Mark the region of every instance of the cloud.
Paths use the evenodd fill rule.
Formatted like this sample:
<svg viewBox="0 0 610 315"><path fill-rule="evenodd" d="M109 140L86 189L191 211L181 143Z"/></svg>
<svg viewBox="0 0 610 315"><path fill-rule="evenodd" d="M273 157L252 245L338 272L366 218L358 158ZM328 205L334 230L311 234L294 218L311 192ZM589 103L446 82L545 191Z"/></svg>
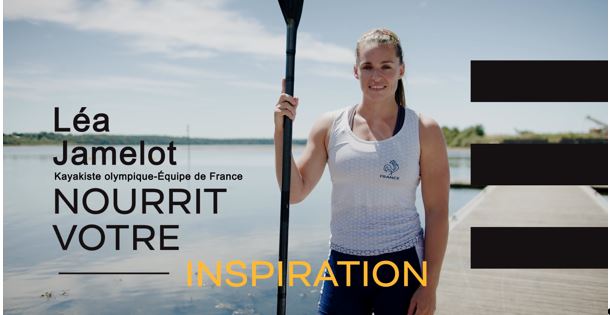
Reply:
<svg viewBox="0 0 610 315"><path fill-rule="evenodd" d="M147 70L166 75L177 77L201 78L218 80L219 79L223 80L227 85L267 91L278 91L279 87L279 84L272 84L264 82L244 79L240 76L234 74L222 73L215 71L198 69L194 69L187 67L164 63L157 63L153 64L149 64L144 66Z"/></svg>
<svg viewBox="0 0 610 315"><path fill-rule="evenodd" d="M278 93L281 93L280 88L278 84L271 84L263 82L247 80L232 80L226 83L230 85L238 87L242 87L252 89L262 90L269 91L274 91Z"/></svg>
<svg viewBox="0 0 610 315"><path fill-rule="evenodd" d="M148 1L128 0L107 0L97 1L57 0L50 1L30 0L12 0L4 2L4 19L9 21L16 20L26 20L36 22L51 22L63 24L84 31L100 31L123 35L135 52L152 52L164 54L172 58L209 58L221 53L238 53L272 57L284 56L285 34L274 34L266 30L260 22L241 13L224 8L225 0L177 0L173 1L153 0ZM298 41L300 58L329 63L352 63L353 51L334 44L318 41L313 35L300 32Z"/></svg>
<svg viewBox="0 0 610 315"><path fill-rule="evenodd" d="M466 77L452 73L421 73L423 74L407 75L406 79L412 86L423 87L455 86L461 86L469 84L469 79Z"/></svg>
<svg viewBox="0 0 610 315"><path fill-rule="evenodd" d="M147 71L159 75L165 79L156 79L145 76L110 75L77 77L66 75L62 76L50 75L50 68L42 67L34 64L25 65L21 68L9 70L5 73L4 86L5 97L27 101L34 101L38 102L47 99L48 95L60 94L68 92L82 91L114 92L119 91L132 93L137 92L149 94L172 94L181 95L183 90L197 88L197 80L204 79L222 79L226 85L266 91L278 91L280 85L244 79L237 75L209 70L198 69L166 63L153 63L140 66Z"/></svg>
<svg viewBox="0 0 610 315"><path fill-rule="evenodd" d="M120 91L152 93L166 93L180 89L191 88L195 85L189 83L177 81L152 79L142 77L130 76L103 76L92 78L70 78L44 77L32 78L6 77L4 81L4 88L11 96L26 99L31 99L31 95L41 96L50 93L62 93L74 91Z"/></svg>
<svg viewBox="0 0 610 315"><path fill-rule="evenodd" d="M336 78L347 80L355 80L353 74L353 70L351 65L345 65L341 67L326 66L324 67L320 66L316 66L310 67L305 69L306 72L311 74L323 77Z"/></svg>
<svg viewBox="0 0 610 315"><path fill-rule="evenodd" d="M221 79L228 80L238 78L238 76L233 74L227 73L223 73L206 69L198 68L187 67L169 63L152 63L142 65L143 68L149 71L159 74L172 76L177 77L193 77L206 78Z"/></svg>

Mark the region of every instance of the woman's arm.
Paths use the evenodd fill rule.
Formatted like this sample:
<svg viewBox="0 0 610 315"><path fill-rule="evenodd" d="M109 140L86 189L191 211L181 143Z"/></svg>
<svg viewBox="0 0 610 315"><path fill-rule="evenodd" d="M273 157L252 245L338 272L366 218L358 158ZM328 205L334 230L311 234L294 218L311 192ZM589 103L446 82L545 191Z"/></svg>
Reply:
<svg viewBox="0 0 610 315"><path fill-rule="evenodd" d="M318 119L313 126L302 154L297 163L291 156L291 171L290 204L301 202L311 192L321 177L325 168L327 158L326 141L329 129L332 124L332 116L328 113ZM282 137L282 129L276 128L274 135L276 168L276 176L278 183L281 189L281 182L282 152L283 148Z"/></svg>
<svg viewBox="0 0 610 315"><path fill-rule="evenodd" d="M302 155L297 164L291 154L290 204L297 203L303 200L313 189L323 174L327 159L327 140L330 128L333 121L333 117L332 113L326 113L317 120L312 128ZM274 134L276 177L278 183L281 189L282 171L283 136L283 116L287 116L294 121L296 114L296 108L298 105L298 99L284 93L284 81L283 83L282 94L276 106L275 113L275 130Z"/></svg>
<svg viewBox="0 0 610 315"><path fill-rule="evenodd" d="M429 118L421 117L420 122L420 145L421 149L420 164L422 194L425 211L425 258L427 262L428 276L428 286L437 287L442 264L447 244L448 234L449 170L446 145L441 128L435 121Z"/></svg>
<svg viewBox="0 0 610 315"><path fill-rule="evenodd" d="M424 117L420 117L420 146L421 150L420 165L422 193L425 211L425 240L424 259L427 263L427 286L418 289L411 300L408 315L432 315L436 308L436 289L438 285L442 265L448 238L448 225L449 171L446 145L441 129L435 121Z"/></svg>

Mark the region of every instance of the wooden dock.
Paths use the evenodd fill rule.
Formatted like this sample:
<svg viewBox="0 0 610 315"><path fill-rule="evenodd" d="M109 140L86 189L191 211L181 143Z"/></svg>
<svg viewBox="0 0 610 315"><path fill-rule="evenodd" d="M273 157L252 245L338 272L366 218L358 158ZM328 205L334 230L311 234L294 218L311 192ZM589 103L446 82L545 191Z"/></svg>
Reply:
<svg viewBox="0 0 610 315"><path fill-rule="evenodd" d="M451 219L449 241L437 295L437 315L470 314L553 314L606 314L608 303L608 269L470 269L470 227L501 226L539 227L550 226L574 227L578 226L607 227L608 219L608 208L604 200L589 186L488 186ZM581 251L590 250L584 243L580 248L566 248L566 255L577 255Z"/></svg>

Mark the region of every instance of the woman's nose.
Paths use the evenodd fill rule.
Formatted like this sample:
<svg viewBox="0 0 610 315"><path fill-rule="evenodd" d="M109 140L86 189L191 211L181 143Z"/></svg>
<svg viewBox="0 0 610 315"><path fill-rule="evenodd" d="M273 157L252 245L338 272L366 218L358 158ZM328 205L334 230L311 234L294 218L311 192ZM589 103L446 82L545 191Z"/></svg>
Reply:
<svg viewBox="0 0 610 315"><path fill-rule="evenodd" d="M372 78L376 80L380 79L381 77L380 70L378 69L374 69L376 70L373 70Z"/></svg>

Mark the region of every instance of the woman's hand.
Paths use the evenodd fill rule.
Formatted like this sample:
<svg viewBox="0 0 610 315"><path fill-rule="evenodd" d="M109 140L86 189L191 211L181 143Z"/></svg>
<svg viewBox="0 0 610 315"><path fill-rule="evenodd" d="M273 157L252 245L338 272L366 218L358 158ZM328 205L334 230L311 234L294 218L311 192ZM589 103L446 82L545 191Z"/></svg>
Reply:
<svg viewBox="0 0 610 315"><path fill-rule="evenodd" d="M287 116L289 118L294 122L296 114L296 109L298 105L298 98L289 95L285 93L285 78L282 81L282 92L275 107L274 119L276 131L280 131L283 130L283 116Z"/></svg>
<svg viewBox="0 0 610 315"><path fill-rule="evenodd" d="M414 294L411 299L409 309L407 315L433 315L435 311L436 307L436 289L429 287L419 287Z"/></svg>

